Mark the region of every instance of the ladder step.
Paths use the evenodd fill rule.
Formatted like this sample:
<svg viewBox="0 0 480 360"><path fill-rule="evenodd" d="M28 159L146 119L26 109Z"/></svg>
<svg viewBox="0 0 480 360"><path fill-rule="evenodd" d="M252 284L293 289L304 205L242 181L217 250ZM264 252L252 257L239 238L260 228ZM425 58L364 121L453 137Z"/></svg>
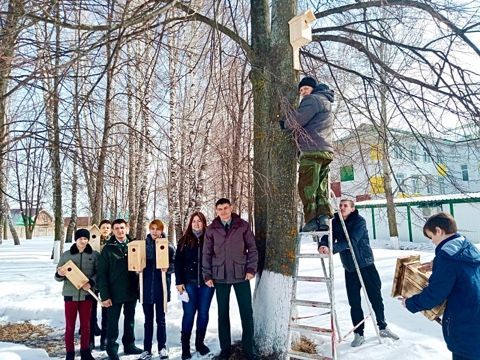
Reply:
<svg viewBox="0 0 480 360"><path fill-rule="evenodd" d="M303 232L298 233L303 236L305 235L310 236L320 236L329 235L329 230L325 230L327 231L321 231Z"/></svg>
<svg viewBox="0 0 480 360"><path fill-rule="evenodd" d="M299 258L328 258L328 255L324 254L314 253L301 253L296 256Z"/></svg>
<svg viewBox="0 0 480 360"><path fill-rule="evenodd" d="M316 282L330 282L330 278L314 276L297 276L296 279L297 281Z"/></svg>
<svg viewBox="0 0 480 360"><path fill-rule="evenodd" d="M328 328L324 328L313 326L296 324L294 323L290 323L290 329L298 332L311 334L312 333L324 335L330 335L332 334L332 330Z"/></svg>
<svg viewBox="0 0 480 360"><path fill-rule="evenodd" d="M327 302L314 301L306 300L300 300L296 299L292 301L295 305L300 306L310 307L323 308L331 308L331 303Z"/></svg>
<svg viewBox="0 0 480 360"><path fill-rule="evenodd" d="M293 350L290 350L286 353L290 356L289 357L302 360L316 359L321 360L332 360L332 358L330 357L326 357L322 355L318 354L313 354L301 352Z"/></svg>

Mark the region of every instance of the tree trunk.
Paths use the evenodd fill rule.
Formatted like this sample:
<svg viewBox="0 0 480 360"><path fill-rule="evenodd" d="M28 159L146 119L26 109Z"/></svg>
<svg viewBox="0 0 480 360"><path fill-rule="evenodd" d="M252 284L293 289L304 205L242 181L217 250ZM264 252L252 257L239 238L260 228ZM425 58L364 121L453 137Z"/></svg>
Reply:
<svg viewBox="0 0 480 360"><path fill-rule="evenodd" d="M0 29L0 169L2 169L2 173L0 173L0 224L7 219L6 200L4 194L7 182L5 176L5 161L6 149L4 148L7 136L6 109L6 95L8 87L8 81L11 70L11 65L14 53L15 46L20 30L19 23L24 13L24 0L10 0L8 4L8 11L5 22ZM0 240L1 243L1 235Z"/></svg>
<svg viewBox="0 0 480 360"><path fill-rule="evenodd" d="M72 243L73 233L76 229L77 219L77 195L78 189L77 170L77 166L76 157L74 157L73 171L72 175L71 206L71 218L67 228L65 239L65 243Z"/></svg>
<svg viewBox="0 0 480 360"><path fill-rule="evenodd" d="M262 256L265 256L261 278L258 280L254 298L255 326L255 334L260 353L281 355L287 347L287 326L289 321L290 301L293 268L295 260L295 242L297 230L296 211L296 168L295 157L296 151L292 139L281 131L278 122L277 114L283 114L285 110L296 99L296 74L293 68L291 47L289 41L289 29L288 22L296 13L296 1L272 1L272 19L270 39L268 32L268 1L260 1L252 0L252 43L256 56L267 55L262 64L252 64L254 69L259 65L263 72L253 70L253 87L255 124L254 129L258 132L254 134L255 214L255 226L257 242ZM275 80L265 74L276 73ZM281 298L272 294L284 294Z"/></svg>

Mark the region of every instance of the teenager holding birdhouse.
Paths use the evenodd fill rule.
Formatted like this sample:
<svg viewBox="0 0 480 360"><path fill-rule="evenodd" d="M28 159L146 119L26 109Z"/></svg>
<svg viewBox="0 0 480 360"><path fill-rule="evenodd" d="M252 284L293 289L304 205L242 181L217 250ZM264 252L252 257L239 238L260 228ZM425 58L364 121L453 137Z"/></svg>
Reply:
<svg viewBox="0 0 480 360"><path fill-rule="evenodd" d="M410 312L415 313L419 311L432 309L446 300L446 306L442 321L443 335L448 348L452 353L452 360L469 360L480 359L480 250L462 235L457 232L457 225L453 217L449 214L441 212L429 217L423 228L423 233L436 245L435 257L431 266L432 273L428 281L428 286L419 293L407 299L403 298L403 304Z"/></svg>
<svg viewBox="0 0 480 360"><path fill-rule="evenodd" d="M134 324L135 310L136 305L139 294L138 287L138 277L136 273L128 270L128 244L130 240L127 234L128 230L127 224L124 219L117 219L112 222L113 234L106 243L101 252L98 263L98 286L103 306L108 308L107 325L107 335L106 350L110 360L119 360L117 339L119 334L118 324L122 307L124 315L124 321L122 341L125 354L140 354L144 351L135 346Z"/></svg>
<svg viewBox="0 0 480 360"><path fill-rule="evenodd" d="M80 325L82 329L80 339L80 346L81 360L93 360L89 346L90 338L90 317L93 297L87 292L95 286L95 282L97 267L98 252L94 251L88 243L90 236L89 230L84 229L80 229L75 232L75 242L68 251L64 252L59 261L55 277L56 281L63 281L63 289L62 293L65 303L65 334L66 360L74 360L75 356L74 335L76 319L78 313L80 320ZM68 270L64 266L70 259L89 280L82 288L78 289L66 276Z"/></svg>
<svg viewBox="0 0 480 360"><path fill-rule="evenodd" d="M154 317L157 325L156 337L157 336L158 351L160 359L164 359L168 358L168 352L166 348L166 326L164 306L164 296L167 295L167 301L170 301L170 292L171 276L174 266L174 257L175 249L170 243L168 247L169 268L157 268L157 255L156 240L165 237L163 233L164 225L160 220L156 219L149 224L149 229L150 233L147 235L145 247L146 253L146 265L143 271L143 308L145 320L144 327L144 351L138 359L147 360L152 359L152 347L154 323ZM163 277L166 281L167 294L163 293L164 283ZM166 272L165 277L161 273Z"/></svg>
<svg viewBox="0 0 480 360"><path fill-rule="evenodd" d="M102 250L104 246L109 239L111 235L111 220L105 219L100 222L99 226L100 232L100 244ZM101 307L101 327L100 350L106 350L106 343L107 321L108 312L106 307ZM91 320L97 323L95 315L95 320L93 320L93 314ZM91 312L96 314L96 308Z"/></svg>

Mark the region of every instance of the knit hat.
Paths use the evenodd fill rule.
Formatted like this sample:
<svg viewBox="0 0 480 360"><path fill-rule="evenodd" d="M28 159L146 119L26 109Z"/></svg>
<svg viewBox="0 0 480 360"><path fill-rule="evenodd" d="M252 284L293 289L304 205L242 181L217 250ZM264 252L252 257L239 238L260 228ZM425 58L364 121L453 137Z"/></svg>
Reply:
<svg viewBox="0 0 480 360"><path fill-rule="evenodd" d="M298 89L299 89L303 86L311 86L314 90L317 84L316 81L313 77L305 76L307 77L302 78L298 85Z"/></svg>
<svg viewBox="0 0 480 360"><path fill-rule="evenodd" d="M75 233L74 237L75 241L79 239L80 238L84 237L88 239L90 239L90 232L86 229L78 229Z"/></svg>

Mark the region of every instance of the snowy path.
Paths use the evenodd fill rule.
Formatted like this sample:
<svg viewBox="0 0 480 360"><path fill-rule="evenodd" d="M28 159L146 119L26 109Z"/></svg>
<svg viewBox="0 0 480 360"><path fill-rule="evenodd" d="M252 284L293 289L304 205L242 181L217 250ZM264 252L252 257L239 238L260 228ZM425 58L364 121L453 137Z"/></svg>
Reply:
<svg viewBox="0 0 480 360"><path fill-rule="evenodd" d="M21 245L16 247L9 241L0 245L0 322L16 322L29 320L35 323L41 323L57 328L63 328L63 300L61 296L61 284L56 282L53 277L55 266L50 259L52 243L49 239L38 238L30 241L23 241ZM428 251L417 251L413 250L399 251L383 249L374 249L376 265L382 279L386 318L389 326L402 338L398 341L384 340L383 344L379 344L375 337L375 332L371 321L367 322L365 333L367 339L364 345L355 349L350 347L351 336L338 346L339 359L383 360L426 359L444 360L452 358L442 338L440 325L429 321L421 315L413 315L406 311L397 300L390 297L393 274L397 257L414 253L420 253L425 261L434 257L428 246L423 246ZM169 305L167 316L167 344L170 349L170 359L180 359L180 328L182 312L181 305L172 287L172 301ZM342 268L338 257L336 257L335 277L335 292L340 329L343 334L350 330L351 324ZM43 350L26 348L16 344L0 343L0 360L40 360L49 358ZM210 321L206 341L212 351L219 352L217 336L217 307L215 297L210 312ZM238 341L241 337L240 321L235 297L232 295L231 308L232 339ZM141 348L143 337L143 313L139 305L136 312L136 327L137 343ZM304 274L319 274L321 270L318 260L309 260ZM309 293L316 296L323 292L311 286L299 290L307 297ZM313 249L315 244L305 244Z"/></svg>

